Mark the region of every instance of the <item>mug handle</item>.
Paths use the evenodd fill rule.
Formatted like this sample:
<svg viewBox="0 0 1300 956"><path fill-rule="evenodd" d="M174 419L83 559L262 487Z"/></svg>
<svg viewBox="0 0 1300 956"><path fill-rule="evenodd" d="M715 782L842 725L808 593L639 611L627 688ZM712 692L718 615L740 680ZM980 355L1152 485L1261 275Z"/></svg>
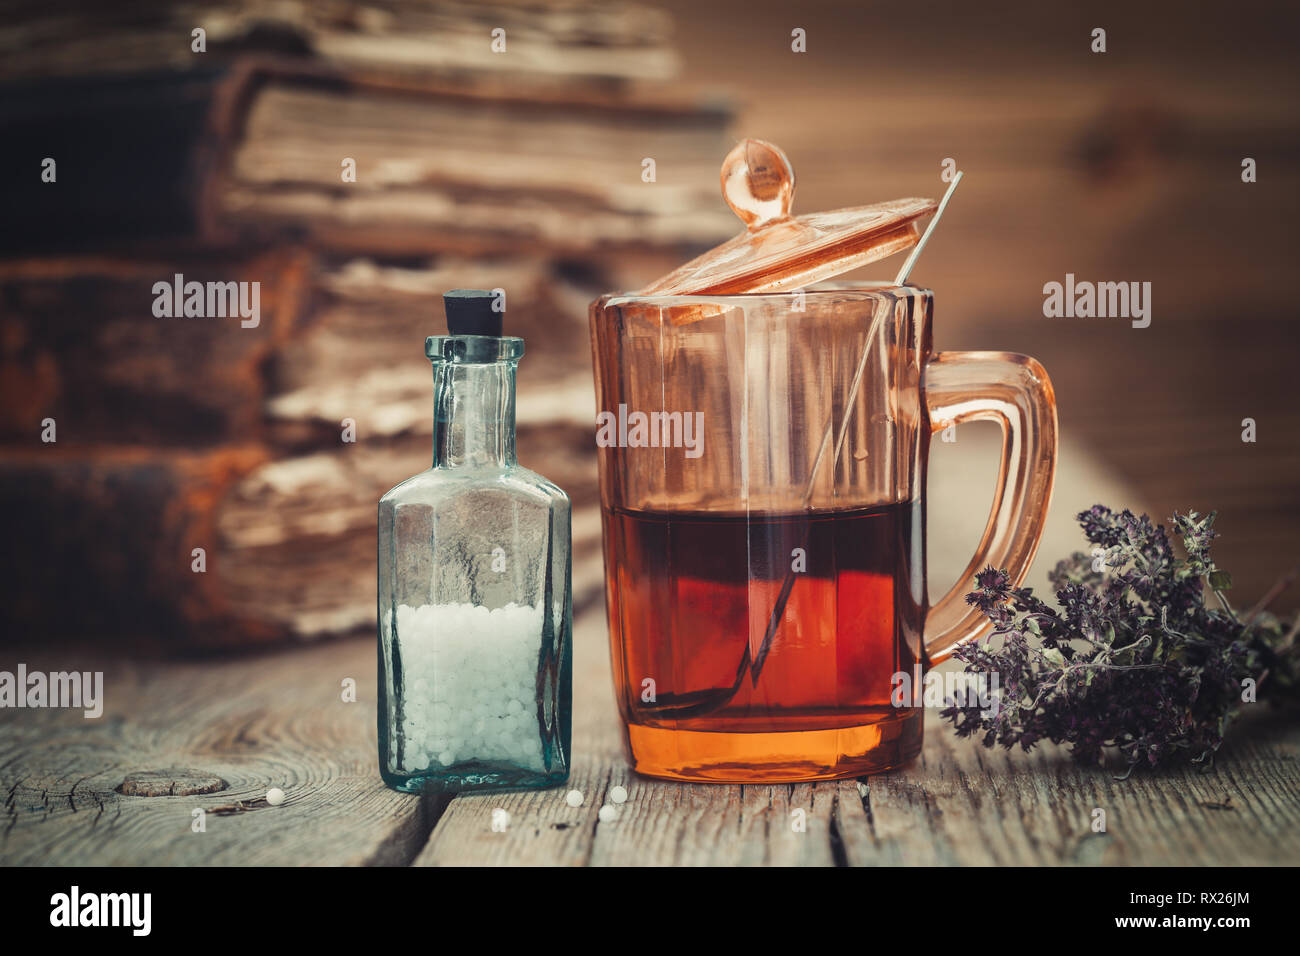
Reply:
<svg viewBox="0 0 1300 956"><path fill-rule="evenodd" d="M1037 550L1053 490L1057 448L1056 396L1042 364L1030 357L1004 351L938 352L925 366L922 382L923 401L933 434L951 425L978 420L996 420L1002 431L1001 464L990 516L980 542L961 579L929 610L925 631L925 651L931 666L947 659L959 645L983 635L992 624L982 612L966 604L964 595L973 589L973 576L985 566L1006 569L1014 586L1020 586Z"/></svg>

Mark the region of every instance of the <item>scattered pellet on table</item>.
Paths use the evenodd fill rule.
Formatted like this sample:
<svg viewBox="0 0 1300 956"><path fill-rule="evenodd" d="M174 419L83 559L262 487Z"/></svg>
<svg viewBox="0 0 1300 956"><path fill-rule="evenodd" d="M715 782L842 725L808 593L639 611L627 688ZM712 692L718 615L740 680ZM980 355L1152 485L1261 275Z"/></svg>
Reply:
<svg viewBox="0 0 1300 956"><path fill-rule="evenodd" d="M278 806L284 803L285 798L285 794L283 790L279 788L272 788L266 792L266 801L271 806Z"/></svg>
<svg viewBox="0 0 1300 956"><path fill-rule="evenodd" d="M575 808L581 806L584 801L584 797L581 791L575 789L569 791L566 795L566 801L569 806Z"/></svg>
<svg viewBox="0 0 1300 956"><path fill-rule="evenodd" d="M620 785L617 785L610 789L609 796L611 801L615 804L622 804L626 802L628 798L627 789Z"/></svg>
<svg viewBox="0 0 1300 956"><path fill-rule="evenodd" d="M609 823L615 821L618 816L618 811L611 805L606 804L599 809L598 816L599 821L603 823Z"/></svg>

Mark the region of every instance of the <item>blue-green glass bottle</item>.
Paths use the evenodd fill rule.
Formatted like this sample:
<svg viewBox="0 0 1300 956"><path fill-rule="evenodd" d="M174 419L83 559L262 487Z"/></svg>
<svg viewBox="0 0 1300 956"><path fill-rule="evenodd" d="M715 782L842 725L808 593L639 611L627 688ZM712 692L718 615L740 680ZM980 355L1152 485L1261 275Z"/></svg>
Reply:
<svg viewBox="0 0 1300 956"><path fill-rule="evenodd" d="M381 776L389 786L406 791L451 791L545 787L564 783L569 773L571 730L571 505L563 490L517 463L515 449L515 374L524 350L523 339L500 336L500 315L490 313L491 293L458 291L447 296L450 335L428 337L425 352L433 364L435 396L433 467L392 488L379 502L378 559L379 671L378 732Z"/></svg>

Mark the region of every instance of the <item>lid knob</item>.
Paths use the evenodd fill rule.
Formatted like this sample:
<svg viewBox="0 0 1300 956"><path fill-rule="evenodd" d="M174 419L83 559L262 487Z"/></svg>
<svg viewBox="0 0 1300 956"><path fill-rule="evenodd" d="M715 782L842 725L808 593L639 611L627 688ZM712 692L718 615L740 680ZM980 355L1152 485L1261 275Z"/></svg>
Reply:
<svg viewBox="0 0 1300 956"><path fill-rule="evenodd" d="M756 139L745 139L731 150L724 160L721 169L721 184L724 197L731 208L752 232L772 222L789 218L795 183L794 171L784 152L772 144Z"/></svg>
<svg viewBox="0 0 1300 956"><path fill-rule="evenodd" d="M779 148L762 140L746 139L729 151L721 168L721 188L725 201L746 225L746 230L645 286L642 295L724 295L784 292L806 287L916 245L919 235L917 219L935 211L937 205L929 199L904 199L799 216L790 215L795 179L789 160Z"/></svg>

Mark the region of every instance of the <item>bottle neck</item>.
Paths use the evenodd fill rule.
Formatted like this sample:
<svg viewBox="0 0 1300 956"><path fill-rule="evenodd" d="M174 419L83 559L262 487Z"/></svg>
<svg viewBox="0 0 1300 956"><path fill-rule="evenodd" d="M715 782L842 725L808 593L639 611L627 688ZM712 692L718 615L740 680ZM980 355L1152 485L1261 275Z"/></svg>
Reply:
<svg viewBox="0 0 1300 956"><path fill-rule="evenodd" d="M437 468L503 468L516 465L515 430L515 384L516 362L507 360L480 364L476 363L434 362L435 403L434 412L434 446L433 465Z"/></svg>

